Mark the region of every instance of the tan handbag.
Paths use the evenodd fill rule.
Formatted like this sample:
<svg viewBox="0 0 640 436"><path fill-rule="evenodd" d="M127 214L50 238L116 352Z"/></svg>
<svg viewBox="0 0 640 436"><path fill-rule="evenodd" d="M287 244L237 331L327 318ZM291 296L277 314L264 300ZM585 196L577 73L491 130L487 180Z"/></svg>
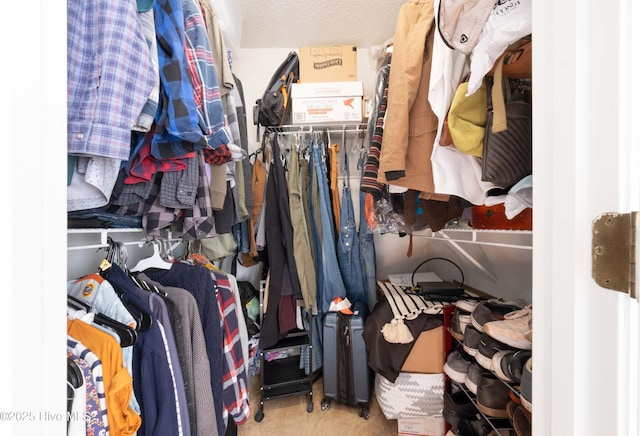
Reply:
<svg viewBox="0 0 640 436"><path fill-rule="evenodd" d="M520 39L507 47L501 57L497 59L492 68L486 75L493 76L498 64L502 64L502 76L507 78L516 79L532 79L532 41L531 34Z"/></svg>

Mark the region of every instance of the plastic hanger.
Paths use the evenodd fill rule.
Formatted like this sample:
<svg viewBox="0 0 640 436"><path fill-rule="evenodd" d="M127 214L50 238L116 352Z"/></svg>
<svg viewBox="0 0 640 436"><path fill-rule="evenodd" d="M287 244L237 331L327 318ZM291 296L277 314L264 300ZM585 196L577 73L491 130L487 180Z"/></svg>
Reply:
<svg viewBox="0 0 640 436"><path fill-rule="evenodd" d="M159 241L153 240L152 243L153 243L154 253L149 257L141 259L133 268L129 269L129 271L134 272L140 272L150 268L163 269L167 270L171 268L172 264L166 261L161 257L159 249Z"/></svg>
<svg viewBox="0 0 640 436"><path fill-rule="evenodd" d="M111 328L117 335L120 339L120 343L121 347L125 347L133 345L137 342L138 334L136 330L120 322L101 313L94 311L92 307L72 296L68 295L67 298L67 305L72 308L94 313L94 322L101 326Z"/></svg>
<svg viewBox="0 0 640 436"><path fill-rule="evenodd" d="M135 284L140 288L150 292L153 292L161 296L166 297L168 296L166 292L160 290L157 286L153 285L148 285L150 284L145 281L140 279L140 278L133 275L130 275L130 277Z"/></svg>
<svg viewBox="0 0 640 436"><path fill-rule="evenodd" d="M125 307L137 322L135 331L146 331L153 325L153 319L151 314L147 313L146 309L137 305L127 297L125 293L115 288L117 294ZM107 274L112 265L104 258L99 267L99 274L108 281ZM132 274L127 273L129 277Z"/></svg>

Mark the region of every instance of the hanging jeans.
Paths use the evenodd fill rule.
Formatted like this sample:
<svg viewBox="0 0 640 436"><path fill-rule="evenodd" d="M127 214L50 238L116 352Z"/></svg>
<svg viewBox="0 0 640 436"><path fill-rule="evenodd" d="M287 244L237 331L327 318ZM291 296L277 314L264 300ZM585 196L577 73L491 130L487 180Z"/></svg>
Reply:
<svg viewBox="0 0 640 436"><path fill-rule="evenodd" d="M342 277L346 290L346 294L351 303L358 301L365 302L368 306L368 296L365 290L357 233L354 210L351 196L349 167L345 144L342 144L345 149L344 158L344 163L346 179L342 192L342 198L340 216L340 230L337 251L338 261Z"/></svg>
<svg viewBox="0 0 640 436"><path fill-rule="evenodd" d="M316 228L312 234L316 240L314 245L321 250L316 257L317 269L315 274L322 279L318 283L317 293L319 301L318 312L326 313L332 300L336 297L346 297L346 290L340 272L337 256L333 219L331 211L331 203L328 190L327 170L322 155L324 144L318 139L312 146L310 169L317 181L321 223L314 223L314 228L321 226L321 239L317 238L318 233ZM310 209L314 204L310 203Z"/></svg>
<svg viewBox="0 0 640 436"><path fill-rule="evenodd" d="M372 194L360 190L359 194L360 202L360 209L359 232L358 231L361 265L362 263L363 278L368 298L369 308L371 312L377 301L376 268L376 257L373 233L369 228L367 221L365 207L366 196ZM361 177L364 177L365 171L364 158L362 154L357 164L361 170Z"/></svg>
<svg viewBox="0 0 640 436"><path fill-rule="evenodd" d="M309 211L311 227L311 232L315 254L317 290L318 315L312 316L312 358L314 371L322 367L323 348L322 343L322 315L327 312L332 299L338 296L345 298L346 290L341 275L337 259L333 216L331 212L331 205L326 165L322 155L324 146L321 140L312 141L309 168L309 173L311 181L311 191L309 197ZM305 368L305 373L309 374L310 369L309 354L309 346L301 349L300 368ZM316 189L318 193L317 198L313 195ZM320 216L320 222L316 219Z"/></svg>

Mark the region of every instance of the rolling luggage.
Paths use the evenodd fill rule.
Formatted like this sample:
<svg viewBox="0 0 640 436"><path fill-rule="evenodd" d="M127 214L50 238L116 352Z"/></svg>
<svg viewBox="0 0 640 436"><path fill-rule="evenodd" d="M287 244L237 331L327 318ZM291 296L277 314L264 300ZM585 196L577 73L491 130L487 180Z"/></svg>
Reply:
<svg viewBox="0 0 640 436"><path fill-rule="evenodd" d="M324 315L323 322L323 381L324 395L321 405L323 411L329 410L331 400L354 407L359 406L359 416L365 419L370 417L369 403L373 384L373 372L368 364L368 355L363 338L362 333L369 310L367 304L357 301L352 307L353 315L347 315L340 312L329 312Z"/></svg>

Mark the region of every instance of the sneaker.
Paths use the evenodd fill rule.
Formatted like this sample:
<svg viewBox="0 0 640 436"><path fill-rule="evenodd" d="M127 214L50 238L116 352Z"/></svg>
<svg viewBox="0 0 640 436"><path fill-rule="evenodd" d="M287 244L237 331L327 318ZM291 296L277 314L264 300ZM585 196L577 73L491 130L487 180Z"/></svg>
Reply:
<svg viewBox="0 0 640 436"><path fill-rule="evenodd" d="M481 375L484 370L481 366L474 362L470 364L468 369L466 378L464 383L468 390L475 395L477 395L477 386L480 381Z"/></svg>
<svg viewBox="0 0 640 436"><path fill-rule="evenodd" d="M530 413L532 413L532 356L525 363L522 372L521 380L520 385L521 395L520 397L522 406Z"/></svg>
<svg viewBox="0 0 640 436"><path fill-rule="evenodd" d="M493 362L493 357L497 352L506 350L511 351L516 351L518 350L496 340L487 334L485 333L481 333L478 347L478 351L474 356L476 360L481 366L490 371L494 371Z"/></svg>
<svg viewBox="0 0 640 436"><path fill-rule="evenodd" d="M461 421L465 420L476 419L477 411L476 407L467 394L464 391L460 390L452 394L445 392L444 397L443 410L442 415L445 421L451 425L454 432L458 432Z"/></svg>
<svg viewBox="0 0 640 436"><path fill-rule="evenodd" d="M463 358L461 354L457 350L452 352L448 355L445 363L443 369L444 373L448 376L453 380L459 383L464 383L466 379L469 366L470 362Z"/></svg>
<svg viewBox="0 0 640 436"><path fill-rule="evenodd" d="M493 299L480 303L471 314L471 321L474 327L479 331L483 331L483 325L490 321L503 320L505 314L522 309L525 305L524 300L506 301L498 299Z"/></svg>
<svg viewBox="0 0 640 436"><path fill-rule="evenodd" d="M532 355L532 352L528 350L519 350L517 351L504 350L494 353L492 361L493 370L500 379L509 383L520 383L522 374L522 370L525 363Z"/></svg>
<svg viewBox="0 0 640 436"><path fill-rule="evenodd" d="M488 322L483 325L483 331L501 342L509 345L513 347L525 350L532 350L532 343L530 339L532 330L532 306L528 305L523 308L504 315L504 319L499 321L492 321Z"/></svg>
<svg viewBox="0 0 640 436"><path fill-rule="evenodd" d="M451 316L450 332L452 337L453 337L459 341L462 341L464 337L460 322L459 312L458 310L454 310Z"/></svg>
<svg viewBox="0 0 640 436"><path fill-rule="evenodd" d="M460 329L463 335L466 330L466 329L471 323L471 313L468 312L458 311L458 320L460 327ZM459 339L462 340L464 339Z"/></svg>
<svg viewBox="0 0 640 436"><path fill-rule="evenodd" d="M471 356L475 356L478 350L479 343L480 341L481 333L475 329L471 324L465 330L463 342L463 348L466 353Z"/></svg>
<svg viewBox="0 0 640 436"><path fill-rule="evenodd" d="M481 376L477 391L477 407L483 414L489 417L500 418L508 418L506 406L510 399L509 394L510 388L491 373L485 372Z"/></svg>
<svg viewBox="0 0 640 436"><path fill-rule="evenodd" d="M455 304L456 308L460 309L462 311L470 313L480 304L480 301L472 300L457 300Z"/></svg>

